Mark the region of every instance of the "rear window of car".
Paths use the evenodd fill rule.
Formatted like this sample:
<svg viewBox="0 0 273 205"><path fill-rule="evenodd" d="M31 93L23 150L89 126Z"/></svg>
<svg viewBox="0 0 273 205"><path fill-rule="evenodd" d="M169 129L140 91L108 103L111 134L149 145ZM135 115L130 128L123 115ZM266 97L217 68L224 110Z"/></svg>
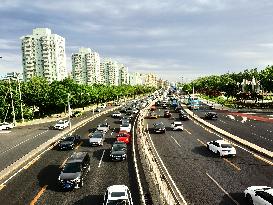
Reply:
<svg viewBox="0 0 273 205"><path fill-rule="evenodd" d="M112 192L111 195L111 197L120 197L125 196L125 192Z"/></svg>
<svg viewBox="0 0 273 205"><path fill-rule="evenodd" d="M63 173L73 173L80 172L81 170L81 163L79 162L75 162L77 163L68 163L64 168Z"/></svg>
<svg viewBox="0 0 273 205"><path fill-rule="evenodd" d="M228 144L222 144L221 147L224 148L232 148L232 145Z"/></svg>

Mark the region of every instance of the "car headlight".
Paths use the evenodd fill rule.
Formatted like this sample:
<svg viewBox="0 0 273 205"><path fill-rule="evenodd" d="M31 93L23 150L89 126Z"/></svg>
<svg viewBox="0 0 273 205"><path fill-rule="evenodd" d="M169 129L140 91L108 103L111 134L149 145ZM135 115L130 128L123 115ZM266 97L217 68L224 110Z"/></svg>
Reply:
<svg viewBox="0 0 273 205"><path fill-rule="evenodd" d="M111 157L113 157L112 153L110 156Z"/></svg>
<svg viewBox="0 0 273 205"><path fill-rule="evenodd" d="M72 182L79 182L80 180L80 176L74 179L70 180Z"/></svg>
<svg viewBox="0 0 273 205"><path fill-rule="evenodd" d="M122 157L126 157L126 154L123 154Z"/></svg>

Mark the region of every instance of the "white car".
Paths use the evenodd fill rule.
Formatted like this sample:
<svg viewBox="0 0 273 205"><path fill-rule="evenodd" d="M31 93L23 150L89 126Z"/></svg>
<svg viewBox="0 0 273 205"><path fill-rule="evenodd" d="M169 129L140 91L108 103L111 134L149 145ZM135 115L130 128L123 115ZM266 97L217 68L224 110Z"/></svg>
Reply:
<svg viewBox="0 0 273 205"><path fill-rule="evenodd" d="M67 120L61 120L55 124L54 129L56 129L60 130L64 129L69 126L69 121Z"/></svg>
<svg viewBox="0 0 273 205"><path fill-rule="evenodd" d="M4 123L0 123L0 130L8 130L13 128L14 126L14 124L13 123L3 122Z"/></svg>
<svg viewBox="0 0 273 205"><path fill-rule="evenodd" d="M120 126L120 131L124 131L123 130L128 132L129 134L131 130L131 124L128 122L126 122L121 125Z"/></svg>
<svg viewBox="0 0 273 205"><path fill-rule="evenodd" d="M174 130L179 130L183 131L183 126L182 122L176 121L172 123L171 124L171 128Z"/></svg>
<svg viewBox="0 0 273 205"><path fill-rule="evenodd" d="M110 125L106 122L101 124L100 123L97 127L97 130L103 132L103 133L107 133L110 129Z"/></svg>
<svg viewBox="0 0 273 205"><path fill-rule="evenodd" d="M116 204L127 205L133 205L133 203L130 191L128 187L124 185L113 185L109 187L108 186L107 190L104 195L104 201L103 205L112 205Z"/></svg>
<svg viewBox="0 0 273 205"><path fill-rule="evenodd" d="M222 156L234 156L236 155L236 151L234 147L229 143L223 140L215 140L217 141L213 141L207 142L207 148L213 152L217 154L221 157Z"/></svg>
<svg viewBox="0 0 273 205"><path fill-rule="evenodd" d="M265 186L250 186L252 187L248 187L244 192L244 194L249 204L258 205L273 205L273 188Z"/></svg>
<svg viewBox="0 0 273 205"><path fill-rule="evenodd" d="M119 112L114 112L114 114L113 112L111 116L114 118L117 118L121 117L122 114Z"/></svg>

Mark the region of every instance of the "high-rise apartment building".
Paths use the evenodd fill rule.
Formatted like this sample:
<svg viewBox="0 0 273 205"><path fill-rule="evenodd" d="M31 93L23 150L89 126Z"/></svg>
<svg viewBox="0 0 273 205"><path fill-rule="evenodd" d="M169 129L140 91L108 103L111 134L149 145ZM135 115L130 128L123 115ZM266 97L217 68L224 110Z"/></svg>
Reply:
<svg viewBox="0 0 273 205"><path fill-rule="evenodd" d="M56 34L52 34L50 29L46 28L37 28L33 30L33 35L28 35L21 37L22 43L21 47L22 49L22 54L23 76L25 82L35 76L44 77L50 82L57 80L62 80L67 77L66 59L65 50L65 38L62 37Z"/></svg>
<svg viewBox="0 0 273 205"><path fill-rule="evenodd" d="M144 82L144 84L148 86L157 87L157 76L153 73L149 73L147 74L143 74Z"/></svg>
<svg viewBox="0 0 273 205"><path fill-rule="evenodd" d="M142 85L143 83L142 84L141 74L138 72L132 72L134 73L130 73L129 76L129 84L133 86L138 85Z"/></svg>
<svg viewBox="0 0 273 205"><path fill-rule="evenodd" d="M104 84L109 85L119 85L119 67L117 62L110 59L105 59L103 63L104 65Z"/></svg>
<svg viewBox="0 0 273 205"><path fill-rule="evenodd" d="M129 84L129 79L128 68L122 64L120 64L118 65L119 69L119 80L118 84L120 85Z"/></svg>
<svg viewBox="0 0 273 205"><path fill-rule="evenodd" d="M88 84L90 85L96 83L101 83L100 70L100 57L98 53L97 52L93 52L90 48L80 48L78 53L76 53L72 54L72 74L73 78L77 83L84 84Z"/></svg>

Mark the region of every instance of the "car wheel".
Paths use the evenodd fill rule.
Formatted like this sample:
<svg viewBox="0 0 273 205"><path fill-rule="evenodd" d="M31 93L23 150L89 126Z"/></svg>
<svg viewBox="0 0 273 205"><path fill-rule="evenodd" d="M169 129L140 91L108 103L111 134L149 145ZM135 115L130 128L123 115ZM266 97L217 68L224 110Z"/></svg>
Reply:
<svg viewBox="0 0 273 205"><path fill-rule="evenodd" d="M91 166L89 164L88 169L88 173L91 169Z"/></svg>
<svg viewBox="0 0 273 205"><path fill-rule="evenodd" d="M207 149L210 150L209 145L207 145Z"/></svg>
<svg viewBox="0 0 273 205"><path fill-rule="evenodd" d="M252 195L248 194L246 196L247 201L249 205L253 205L253 201L251 196Z"/></svg>

